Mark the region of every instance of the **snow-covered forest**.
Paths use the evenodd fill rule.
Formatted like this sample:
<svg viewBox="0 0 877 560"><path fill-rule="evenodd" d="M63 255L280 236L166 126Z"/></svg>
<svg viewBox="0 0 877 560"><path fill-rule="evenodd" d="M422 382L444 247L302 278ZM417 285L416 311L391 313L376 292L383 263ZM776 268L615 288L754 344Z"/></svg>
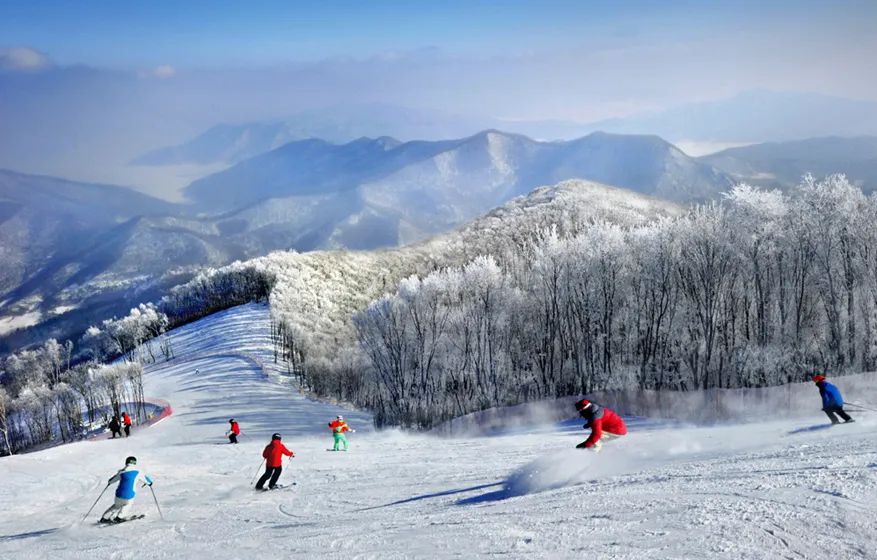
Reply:
<svg viewBox="0 0 877 560"><path fill-rule="evenodd" d="M142 419L145 413L142 379L143 365L174 358L174 351L169 339L162 335L169 329L226 308L266 297L271 287L271 277L262 271L237 263L222 270L207 269L188 283L173 290L158 303L140 304L123 317L109 319L89 328L76 344L69 340L62 344L53 339L34 349L25 349L12 354L0 363L0 453L9 454L53 441L65 442L80 439L88 434L90 427L105 423L105 416L121 414L123 403L131 403L131 417Z"/></svg>
<svg viewBox="0 0 877 560"><path fill-rule="evenodd" d="M153 304L141 304L121 319L110 319L88 329L77 348L70 340L62 344L52 338L39 347L16 352L3 360L0 390L0 432L3 436L1 449L4 454L46 443L54 439L64 442L80 439L88 433L90 426L103 423L107 415L121 416L123 402L133 405L128 412L134 418L144 418L143 364L153 363L160 357L167 359L173 356L173 350L167 339L161 336L169 326L168 317ZM126 358L116 363L108 363L120 355Z"/></svg>
<svg viewBox="0 0 877 560"><path fill-rule="evenodd" d="M872 369L877 355L877 255L875 249L877 203L839 175L820 180L808 177L792 192L765 191L746 186L735 187L720 203L696 208L680 216L654 216L648 220L610 220L590 215L527 235L469 239L466 261L405 278L395 288L354 313L355 335L346 324L312 329L294 312L313 277L278 274L279 283L271 299L278 322L295 335L285 337L287 351L310 390L356 402L374 410L377 423L424 427L476 410L541 398L628 387L676 390L765 386L801 380L815 371L839 373ZM351 294L329 292L324 277L314 305L327 321L339 316L330 308L344 305L345 298L361 299L366 290ZM393 268L379 265L370 278L385 278ZM336 272L350 282L342 267ZM318 336L328 330L335 338Z"/></svg>
<svg viewBox="0 0 877 560"><path fill-rule="evenodd" d="M83 438L89 431L91 426L102 425L106 415L120 416L125 403L133 405L127 410L132 417L142 419L144 415L143 368L141 362L127 361L108 365L88 362L71 366L69 360L70 345L61 345L53 339L37 349L22 351L11 356L5 361L3 383L0 387L0 453L10 454L55 440L62 442L73 441Z"/></svg>
<svg viewBox="0 0 877 560"><path fill-rule="evenodd" d="M840 175L819 180L809 177L787 194L738 185L718 203L686 210L673 204L592 183L573 181L537 190L448 235L402 249L370 252L330 251L305 253L283 252L205 272L173 291L156 305L142 306L127 317L92 327L80 343L78 354L102 363L123 355L143 364L174 355L160 335L166 329L233 305L270 296L276 360L310 393L352 403L372 410L377 424L425 428L473 411L538 399L624 388L675 390L768 386L802 380L815 371L837 373L874 369L877 356L877 202ZM58 398L33 399L30 394L51 394L59 383L47 372L16 382L17 354L5 363L6 409L16 411L20 428L39 410L59 410ZM32 443L46 437L16 427L17 438Z"/></svg>

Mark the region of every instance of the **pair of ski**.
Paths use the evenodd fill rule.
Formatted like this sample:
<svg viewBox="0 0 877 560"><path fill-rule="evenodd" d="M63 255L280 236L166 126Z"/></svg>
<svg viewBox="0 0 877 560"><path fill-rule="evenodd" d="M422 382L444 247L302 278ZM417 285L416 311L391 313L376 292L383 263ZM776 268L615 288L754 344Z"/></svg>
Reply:
<svg viewBox="0 0 877 560"><path fill-rule="evenodd" d="M271 487L267 488L262 488L260 489L258 488L254 489L258 492L266 492L280 490L290 488L297 484L293 482L289 484L276 484L272 489Z"/></svg>
<svg viewBox="0 0 877 560"><path fill-rule="evenodd" d="M144 518L147 515L143 514L137 514L124 518L102 519L98 520L98 524L103 525L115 525Z"/></svg>

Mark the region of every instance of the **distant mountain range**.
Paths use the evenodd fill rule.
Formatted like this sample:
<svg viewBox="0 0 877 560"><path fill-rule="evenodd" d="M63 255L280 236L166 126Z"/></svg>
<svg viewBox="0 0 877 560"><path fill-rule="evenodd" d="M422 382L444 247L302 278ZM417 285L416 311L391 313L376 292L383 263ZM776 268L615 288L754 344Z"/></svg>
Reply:
<svg viewBox="0 0 877 560"><path fill-rule="evenodd" d="M130 306L188 278L203 266L224 264L235 258L244 256L244 252L231 250L217 235L211 235L209 225L183 216L185 208L122 187L86 184L46 177L0 171L0 250L3 266L0 270L0 337L17 327L40 325L31 331L14 333L6 343L12 346L81 329L93 321L127 311Z"/></svg>
<svg viewBox="0 0 877 560"><path fill-rule="evenodd" d="M132 164L154 166L184 164L233 164L279 147L291 141L318 138L335 143L345 143L361 137L389 136L403 140L435 140L464 137L485 129L497 129L545 140L570 140L600 131L621 134L642 134L657 135L671 142L714 144L720 145L794 140L811 137L877 135L877 103L810 93L753 90L722 100L685 104L669 109L586 123L560 120L511 120L450 114L432 110L414 109L385 104L361 104L310 110L288 118L248 123L217 125L184 143L151 151L134 160Z"/></svg>
<svg viewBox="0 0 877 560"><path fill-rule="evenodd" d="M623 134L655 134L674 142L686 140L722 143L758 143L768 141L789 141L813 137L877 135L877 102L849 99L819 94L754 90L721 100L686 104L666 110L591 123L588 127Z"/></svg>
<svg viewBox="0 0 877 560"><path fill-rule="evenodd" d="M449 230L538 187L572 179L595 181L678 202L710 200L737 180L784 187L797 183L802 173L845 172L869 190L874 190L875 138L827 138L740 148L695 160L658 137L596 133L571 141L541 142L519 135L490 130L455 140L402 142L389 137L363 138L339 145L316 139L294 141L192 183L186 190L190 204L170 204L121 187L92 185L5 171L0 172L0 293L0 351L50 336L67 336L97 320L125 312L132 304L153 298L168 287L188 279L201 268L264 255L273 250L370 249L410 244ZM14 327L33 326L10 334Z"/></svg>
<svg viewBox="0 0 877 560"><path fill-rule="evenodd" d="M787 142L774 142L729 149L712 155L702 157L698 160L720 169L732 176L736 181L774 188L784 188L798 183L804 174L809 173L818 176L843 172L866 192L877 192L877 135L851 138L829 137Z"/></svg>
<svg viewBox="0 0 877 560"><path fill-rule="evenodd" d="M67 259L80 252L89 244L100 240L107 232L122 225L138 216L172 215L179 211L175 205L120 187L84 184L48 177L28 175L0 170L0 235L3 266L0 270L0 295L16 285L21 288L38 273L45 274L52 270L64 268Z"/></svg>
<svg viewBox="0 0 877 560"><path fill-rule="evenodd" d="M729 176L689 157L658 137L595 134L570 142L538 142L523 136L491 130L455 140L402 142L388 137L362 138L341 145L314 139L291 142L192 183L186 190L192 204L180 205L163 202L124 188L85 184L7 172L0 174L0 241L6 266L0 277L0 336L15 327L36 324L31 330L6 336L17 343L64 332L113 313L127 311L124 307L192 276L199 268L262 255L277 249L306 251L327 248L374 249L419 241L459 225L537 187L575 178L594 180L677 201L693 201L711 198L731 184Z"/></svg>
<svg viewBox="0 0 877 560"><path fill-rule="evenodd" d="M281 199L290 207L318 205L326 220L308 238L315 244L301 249L336 247L368 248L406 244L449 229L538 186L575 178L592 180L675 201L703 201L714 197L733 183L727 175L689 157L671 145L655 136L624 136L596 133L574 141L538 142L523 136L490 130L458 140L402 143L391 138L361 139L340 146L320 140L299 140L192 183L184 192L196 208L219 213L245 207L249 213L264 214Z"/></svg>
<svg viewBox="0 0 877 560"><path fill-rule="evenodd" d="M191 140L180 145L162 148L147 153L133 160L132 165L155 165L235 163L275 149L293 141L318 138L333 143L346 143L361 137L386 135L407 140L457 138L499 125L499 120L453 114L432 110L423 110L386 104L372 103L329 107L301 112L289 118L238 124L219 124L207 130Z"/></svg>

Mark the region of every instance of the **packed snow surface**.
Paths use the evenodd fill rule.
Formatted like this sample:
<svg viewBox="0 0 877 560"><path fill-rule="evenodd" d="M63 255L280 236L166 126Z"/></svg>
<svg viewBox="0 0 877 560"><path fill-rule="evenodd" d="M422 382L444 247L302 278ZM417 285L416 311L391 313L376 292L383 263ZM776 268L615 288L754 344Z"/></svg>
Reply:
<svg viewBox="0 0 877 560"><path fill-rule="evenodd" d="M175 414L152 427L134 431L130 439L87 441L0 460L0 558L222 558L465 558L495 556L538 558L877 558L877 417L859 413L855 424L828 427L814 392L813 418L702 428L630 418L630 435L606 445L600 454L572 449L583 437L578 421L522 429L501 435L452 439L371 430L369 416L303 398L273 362L267 308L251 304L215 315L172 332L176 360L148 367L146 394L171 402ZM102 527L94 522L112 500L109 490L86 521L81 518L128 455L138 456L139 466L156 480L154 488L165 517L160 520L148 489L140 490L133 509L147 518L120 525ZM297 485L258 494L251 484L270 434L278 430L295 455L280 482ZM340 412L356 430L348 453L327 452L333 440L326 424ZM243 432L239 446L224 443L228 418L239 419Z"/></svg>

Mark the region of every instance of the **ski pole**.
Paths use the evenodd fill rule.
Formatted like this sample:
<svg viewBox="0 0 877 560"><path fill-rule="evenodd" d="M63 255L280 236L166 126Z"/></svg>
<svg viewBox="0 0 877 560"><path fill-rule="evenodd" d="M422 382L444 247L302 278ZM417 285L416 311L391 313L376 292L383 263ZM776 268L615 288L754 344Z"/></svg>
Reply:
<svg viewBox="0 0 877 560"><path fill-rule="evenodd" d="M872 411L873 412L877 412L877 410L855 403L846 402L845 405L852 406L862 410Z"/></svg>
<svg viewBox="0 0 877 560"><path fill-rule="evenodd" d="M292 456L291 456L287 458L285 466L285 470L288 474L289 473ZM293 482L291 482L291 484L296 484Z"/></svg>
<svg viewBox="0 0 877 560"><path fill-rule="evenodd" d="M260 464L259 468L258 468L256 473L251 482L251 485L255 484L256 480L258 476L261 471L262 467L266 460L267 459L263 459L263 460Z"/></svg>
<svg viewBox="0 0 877 560"><path fill-rule="evenodd" d="M153 498L157 509L161 519L164 520L164 518L161 510L155 493L153 488L151 484L149 486Z"/></svg>
<svg viewBox="0 0 877 560"><path fill-rule="evenodd" d="M82 520L84 521L92 511L97 504L100 500L107 489L109 488L110 484L108 483L102 491L91 507L88 511L84 516Z"/></svg>

